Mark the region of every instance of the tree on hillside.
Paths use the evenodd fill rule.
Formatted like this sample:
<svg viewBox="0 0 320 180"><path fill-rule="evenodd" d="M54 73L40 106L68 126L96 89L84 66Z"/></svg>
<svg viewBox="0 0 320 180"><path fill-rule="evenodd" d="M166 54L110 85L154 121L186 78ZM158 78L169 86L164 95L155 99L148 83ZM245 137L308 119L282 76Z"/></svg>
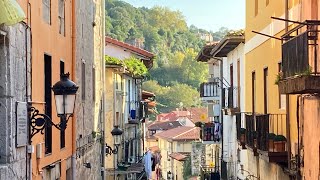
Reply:
<svg viewBox="0 0 320 180"><path fill-rule="evenodd" d="M194 60L197 54L194 50L194 49L189 48L186 53L182 64L181 67L183 70L182 76L184 76L185 83L191 86L199 88L200 83L206 81L206 80L208 76L208 69L206 64L197 62Z"/></svg>
<svg viewBox="0 0 320 180"><path fill-rule="evenodd" d="M197 90L192 88L192 87L185 84L176 84L171 87L167 87L170 89L164 94L163 94L161 103L165 105L166 105L168 110L173 110L181 103L182 103L184 107L200 106L199 94Z"/></svg>
<svg viewBox="0 0 320 180"><path fill-rule="evenodd" d="M118 40L133 44L138 41L140 46L156 55L153 68L149 72L151 81L144 82L143 89L156 93L158 102L164 105L159 107L159 111L164 112L177 108L177 103L183 102L184 106L197 106L201 102L195 102L198 98L199 94L197 91L201 82L204 82L208 76L208 71L205 64L196 62L194 59L197 54L205 43L200 37L201 33L206 34L210 33L214 36L214 40L221 40L228 31L228 28L221 28L216 32L209 32L192 25L188 27L182 13L178 11L173 11L165 7L159 7L149 8L143 7L137 8L123 1L115 0L106 0L106 21L105 26L107 35Z"/></svg>

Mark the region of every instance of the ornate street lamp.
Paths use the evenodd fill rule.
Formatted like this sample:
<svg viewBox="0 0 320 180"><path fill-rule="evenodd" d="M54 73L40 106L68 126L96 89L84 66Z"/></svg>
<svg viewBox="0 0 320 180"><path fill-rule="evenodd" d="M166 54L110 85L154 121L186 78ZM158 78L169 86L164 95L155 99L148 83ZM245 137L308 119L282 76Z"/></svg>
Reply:
<svg viewBox="0 0 320 180"><path fill-rule="evenodd" d="M30 115L29 119L30 127L31 125L30 137L30 141L34 135L40 132L44 135L44 131L45 127L55 126L58 130L64 131L67 127L67 123L69 119L69 118L73 116L74 107L75 105L76 93L78 89L78 87L74 82L69 79L69 73L65 74L62 74L60 78L62 78L57 83L53 85L52 89L54 93L55 100L57 112L57 116L61 118L61 120L58 124L54 124L51 119L48 115L39 113L39 109L38 111L35 107L30 107L29 110Z"/></svg>
<svg viewBox="0 0 320 180"><path fill-rule="evenodd" d="M118 146L120 145L121 141L121 136L123 133L123 132L120 128L119 130L119 126L115 125L117 126L114 126L114 128L111 132L112 135L114 139L114 142L115 148L113 149L109 146L106 144L106 155L117 154L118 150Z"/></svg>

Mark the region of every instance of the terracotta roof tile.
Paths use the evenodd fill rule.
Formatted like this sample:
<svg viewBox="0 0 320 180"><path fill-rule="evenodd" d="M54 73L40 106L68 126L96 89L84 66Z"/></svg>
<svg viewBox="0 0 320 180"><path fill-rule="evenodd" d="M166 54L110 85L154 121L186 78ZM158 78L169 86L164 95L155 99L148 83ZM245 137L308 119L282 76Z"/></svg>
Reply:
<svg viewBox="0 0 320 180"><path fill-rule="evenodd" d="M154 123L149 125L148 128L148 130L167 130L172 129L183 125L179 124L181 123L177 121L172 121L174 122L154 122Z"/></svg>
<svg viewBox="0 0 320 180"><path fill-rule="evenodd" d="M154 153L157 152L161 151L160 150L158 146L151 146L153 147L149 147L150 151Z"/></svg>
<svg viewBox="0 0 320 180"><path fill-rule="evenodd" d="M198 121L206 123L210 121L209 120L208 115L207 108L187 108L189 109L187 110L191 112L190 119L193 123L200 122Z"/></svg>
<svg viewBox="0 0 320 180"><path fill-rule="evenodd" d="M122 47L132 51L138 53L151 59L154 57L154 53L153 55L152 53L147 51L131 45L127 43L122 42L107 36L105 37L105 41L106 45L108 43L114 44L114 45Z"/></svg>
<svg viewBox="0 0 320 180"><path fill-rule="evenodd" d="M176 152L172 153L169 155L170 157L179 161L182 161L186 159L184 158L186 158L191 154L189 153L183 153Z"/></svg>
<svg viewBox="0 0 320 180"><path fill-rule="evenodd" d="M157 132L154 136L159 138L173 141L188 140L198 140L200 137L200 128L196 127L181 126L181 127L174 128L169 130L158 133Z"/></svg>

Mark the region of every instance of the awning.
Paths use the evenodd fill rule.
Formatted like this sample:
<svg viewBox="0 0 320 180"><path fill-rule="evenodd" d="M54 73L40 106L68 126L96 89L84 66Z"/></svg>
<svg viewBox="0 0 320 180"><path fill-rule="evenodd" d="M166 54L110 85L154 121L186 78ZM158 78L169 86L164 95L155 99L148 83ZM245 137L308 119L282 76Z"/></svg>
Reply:
<svg viewBox="0 0 320 180"><path fill-rule="evenodd" d="M0 0L0 25L2 24L9 25L13 25L22 21L26 18L26 16L24 12L16 0Z"/></svg>

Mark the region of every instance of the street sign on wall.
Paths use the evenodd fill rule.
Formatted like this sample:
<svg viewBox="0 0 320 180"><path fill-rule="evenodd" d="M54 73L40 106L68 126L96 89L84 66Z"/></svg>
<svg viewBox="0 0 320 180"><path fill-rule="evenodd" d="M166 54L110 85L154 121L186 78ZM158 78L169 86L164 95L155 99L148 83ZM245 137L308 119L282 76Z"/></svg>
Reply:
<svg viewBox="0 0 320 180"><path fill-rule="evenodd" d="M26 146L28 142L28 118L27 103L25 102L17 102L16 105L16 146L19 147Z"/></svg>

